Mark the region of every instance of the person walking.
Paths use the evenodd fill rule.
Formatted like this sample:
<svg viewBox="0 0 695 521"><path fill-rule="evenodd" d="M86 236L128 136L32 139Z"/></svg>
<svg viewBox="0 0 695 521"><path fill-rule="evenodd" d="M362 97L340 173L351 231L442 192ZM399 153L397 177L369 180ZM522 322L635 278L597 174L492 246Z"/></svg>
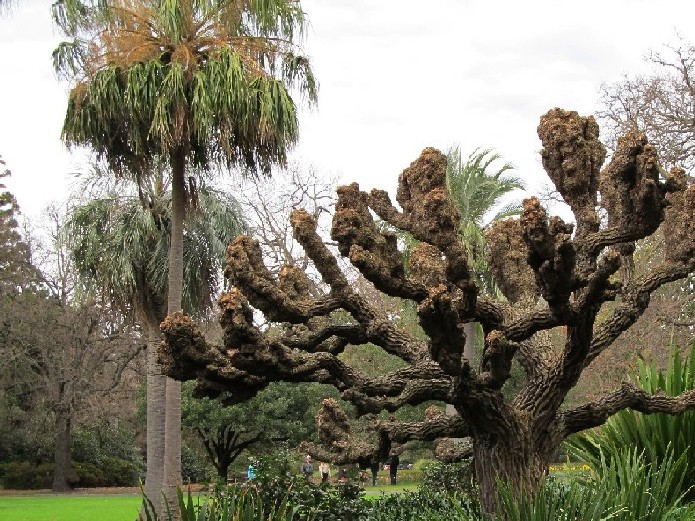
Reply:
<svg viewBox="0 0 695 521"><path fill-rule="evenodd" d="M247 477L248 481L251 481L256 478L256 469L253 461L248 465L247 470Z"/></svg>
<svg viewBox="0 0 695 521"><path fill-rule="evenodd" d="M390 481L391 485L397 485L397 473L398 467L400 463L399 457L395 451L391 451L389 461L389 467Z"/></svg>
<svg viewBox="0 0 695 521"><path fill-rule="evenodd" d="M321 477L321 483L327 483L330 477L330 465L326 462L321 462L319 465L319 470Z"/></svg>
<svg viewBox="0 0 695 521"><path fill-rule="evenodd" d="M301 472L305 478L309 480L312 477L313 473L313 468L312 459L310 455L307 455L301 467Z"/></svg>
<svg viewBox="0 0 695 521"><path fill-rule="evenodd" d="M370 466L370 468L372 475L372 486L375 486L377 481L377 477L380 465L378 461L373 461Z"/></svg>

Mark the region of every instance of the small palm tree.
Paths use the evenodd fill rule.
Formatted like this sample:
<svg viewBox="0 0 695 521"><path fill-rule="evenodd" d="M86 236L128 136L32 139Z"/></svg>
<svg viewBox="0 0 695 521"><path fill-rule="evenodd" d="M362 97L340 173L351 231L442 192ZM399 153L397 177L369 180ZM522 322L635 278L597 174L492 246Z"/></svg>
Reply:
<svg viewBox="0 0 695 521"><path fill-rule="evenodd" d="M86 291L95 291L109 300L114 309L136 318L147 338L147 467L146 494L153 499L160 497L164 468L165 409L160 401L148 397L164 397L167 378L162 375L157 362L157 350L160 340L159 325L166 315L167 280L172 200L166 177L160 173L135 189L132 183L111 181L99 190L97 197L73 209L66 224L70 251ZM226 246L230 239L245 230L240 208L232 197L203 186L198 189L196 209L190 212L187 220L183 252L185 289L183 299L186 308L199 315L206 313L213 305Z"/></svg>
<svg viewBox="0 0 695 521"><path fill-rule="evenodd" d="M492 165L501 159L500 155L488 149L475 149L464 162L459 146L452 146L447 154L447 168L446 175L447 187L460 213L459 234L469 253L469 259L483 292L490 294L499 294L488 268L485 256L486 245L484 231L489 224L497 220L520 214L522 209L521 205L516 199L501 205L502 201L512 191L525 188L522 179L508 174L514 167L509 163L505 163L500 167ZM466 344L464 348L464 356L472 362L475 348L476 328L474 323L466 323Z"/></svg>

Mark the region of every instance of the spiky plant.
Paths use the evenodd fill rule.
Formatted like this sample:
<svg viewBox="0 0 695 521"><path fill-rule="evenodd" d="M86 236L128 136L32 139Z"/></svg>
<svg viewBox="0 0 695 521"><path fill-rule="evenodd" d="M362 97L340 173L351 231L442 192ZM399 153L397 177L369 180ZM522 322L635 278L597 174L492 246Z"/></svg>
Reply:
<svg viewBox="0 0 695 521"><path fill-rule="evenodd" d="M675 493L685 493L690 500L695 496L695 490L691 486L695 479L695 466L692 462L693 449L691 445L695 435L695 413L689 412L675 416L662 413L646 414L627 409L614 415L601 427L580 433L565 442L569 452L575 457L587 463L596 471L600 471L603 458L609 458L618 451L620 447L633 447L644 454L646 462L659 467L671 452L677 457L685 456L686 464L681 468L682 476L673 482L675 487L685 483L685 490L676 489ZM643 392L649 395L659 395L676 396L695 388L695 343L693 343L689 357L684 360L675 348L672 353L667 370L662 372L654 365L640 360L637 383Z"/></svg>

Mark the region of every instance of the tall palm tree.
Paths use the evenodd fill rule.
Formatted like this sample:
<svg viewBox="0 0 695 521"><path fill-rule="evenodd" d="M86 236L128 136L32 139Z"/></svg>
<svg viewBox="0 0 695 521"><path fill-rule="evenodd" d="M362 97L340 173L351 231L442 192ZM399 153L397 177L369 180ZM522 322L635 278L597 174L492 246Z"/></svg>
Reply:
<svg viewBox="0 0 695 521"><path fill-rule="evenodd" d="M482 291L496 295L497 289L487 267L485 256L486 245L484 231L489 224L497 220L520 214L522 207L517 199L502 204L504 198L512 191L525 188L522 179L508 174L514 168L509 162L497 167L501 156L488 149L475 149L464 162L459 146L452 146L447 154L447 166L446 177L447 187L460 213L459 234L469 253L469 259L476 275ZM472 363L474 354L476 331L475 322L465 324L466 342L463 355Z"/></svg>
<svg viewBox="0 0 695 521"><path fill-rule="evenodd" d="M89 146L117 172L141 178L149 165L166 164L172 172L172 204L167 313L181 310L183 267L183 223L187 198L193 193L194 185L186 182L186 172L206 172L214 166L245 167L248 171L269 173L272 163L285 164L287 150L298 138L297 110L289 91L294 90L315 103L318 88L308 61L297 46L307 24L298 0L58 0L54 7L55 20L69 39L54 50L54 66L73 80L62 136L68 146ZM166 487L172 491L180 477L180 383L169 380L166 393L167 413L165 472Z"/></svg>
<svg viewBox="0 0 695 521"><path fill-rule="evenodd" d="M159 325L166 314L172 199L165 177L160 174L135 189L131 183L111 181L94 199L73 209L66 224L69 246L76 268L88 290L96 290L107 298L114 307L136 319L147 338L147 396L164 396L166 391L166 377L162 375L156 360L160 336ZM230 196L201 186L198 190L197 205L187 218L183 252L185 289L182 299L186 308L199 315L210 309L216 293L223 256L229 240L245 229L237 202ZM164 473L165 409L161 401L147 399L147 471L145 493L155 502L159 501Z"/></svg>

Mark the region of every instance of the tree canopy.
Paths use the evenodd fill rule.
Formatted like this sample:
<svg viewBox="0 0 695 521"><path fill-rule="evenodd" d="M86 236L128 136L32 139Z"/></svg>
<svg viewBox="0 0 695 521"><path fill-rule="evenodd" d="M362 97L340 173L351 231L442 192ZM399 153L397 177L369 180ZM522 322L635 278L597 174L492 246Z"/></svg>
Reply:
<svg viewBox="0 0 695 521"><path fill-rule="evenodd" d="M316 100L316 83L307 59L299 53L298 42L304 32L305 18L299 2L285 0L203 1L162 2L158 0L98 2L78 2L67 0L54 4L55 20L69 40L61 44L53 54L57 71L73 79L62 136L69 145L87 145L119 171L129 170L140 176L142 163L171 160L172 156L182 151L188 164L204 171L213 165L242 166L267 172L273 163L284 163L287 148L296 141L298 133L295 104L288 90L294 88L312 102Z"/></svg>

